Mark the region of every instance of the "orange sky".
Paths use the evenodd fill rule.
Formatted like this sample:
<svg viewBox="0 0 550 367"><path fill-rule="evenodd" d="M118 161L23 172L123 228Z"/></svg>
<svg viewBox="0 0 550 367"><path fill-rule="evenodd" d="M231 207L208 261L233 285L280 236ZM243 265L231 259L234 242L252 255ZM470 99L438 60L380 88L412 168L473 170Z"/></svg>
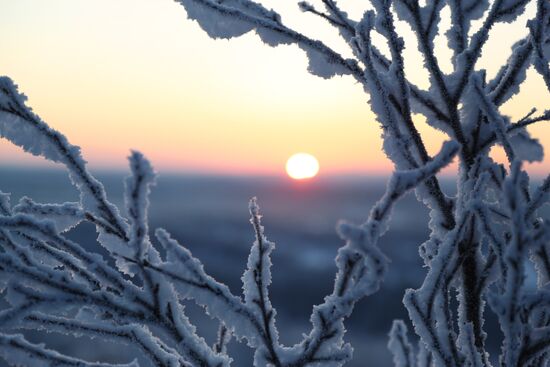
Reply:
<svg viewBox="0 0 550 367"><path fill-rule="evenodd" d="M29 97L29 105L50 125L66 134L72 143L80 146L92 167L119 168L125 166L129 149L139 149L150 158L158 171L202 171L210 173L252 174L283 174L286 159L295 152L308 152L318 157L322 173L387 173L391 167L381 151L380 131L367 104L367 97L351 77L337 77L328 81L306 74L306 56L294 46L266 47L252 34L228 41L213 41L195 23L187 20L184 8L169 0L0 0L0 74L10 76ZM516 24L497 27L480 63L492 75L507 58L509 46L524 34L522 20ZM523 116L533 105L542 110L548 107L549 96L540 77L530 71L523 92L502 109L515 118ZM266 3L288 15L287 23L314 30L314 34L340 49L342 45L331 30L312 16L299 13L295 3L270 0ZM43 164L42 160L28 156L4 140L0 140L0 165ZM426 85L426 74L418 70L420 60L412 44L407 50L407 74L418 83ZM433 152L440 146L442 135L431 130L418 119L420 130L426 134L428 149ZM550 125L530 129L546 148L550 147ZM451 65L445 59L445 39L441 38L436 45L443 67L448 71ZM545 161L530 168L537 173L546 174L550 167L550 153ZM359 2L352 0L338 2L353 11Z"/></svg>

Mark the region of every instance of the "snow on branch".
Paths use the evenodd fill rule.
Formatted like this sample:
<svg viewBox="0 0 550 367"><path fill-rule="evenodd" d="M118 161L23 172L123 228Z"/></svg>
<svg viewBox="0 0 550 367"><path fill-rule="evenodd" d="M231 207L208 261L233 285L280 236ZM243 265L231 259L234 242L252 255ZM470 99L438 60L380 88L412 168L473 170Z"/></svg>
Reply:
<svg viewBox="0 0 550 367"><path fill-rule="evenodd" d="M394 367L411 367L416 366L414 352L407 336L407 328L405 324L402 320L394 320L389 336L388 348L389 348L393 355Z"/></svg>
<svg viewBox="0 0 550 367"><path fill-rule="evenodd" d="M388 342L396 366L433 367L492 366L486 340L496 337L485 329L485 315L495 313L504 337L498 363L503 366L546 366L550 360L550 223L542 208L550 200L550 176L537 185L532 184L522 162L542 161L544 147L526 131L529 125L550 121L550 108L538 115L534 108L514 124L499 108L521 90L527 71L532 65L550 89L550 6L547 0L536 0L536 15L526 23L523 37L511 48L509 57L490 81L477 65L496 24L515 21L525 10L528 0L373 0L356 19L334 0L319 0L297 3L304 13L323 18L351 49L351 56L342 56L326 42L284 25L280 14L252 0L177 0L211 38L233 38L254 31L266 45L295 44L307 53L309 73L325 78L347 74L369 94L369 104L382 129L383 149L395 167L382 198L373 206L365 223L358 225L342 222L336 227L344 243L335 256L336 274L332 290L310 313L311 329L293 346L282 345L275 321L276 312L270 294L273 243L266 238L256 198L249 201L250 219L255 237L242 278L243 295L233 294L226 285L207 274L200 260L166 231L159 228L149 238L148 199L156 178L150 162L137 151L129 156L131 174L125 181L125 208L121 211L109 201L103 185L89 173L79 149L39 118L25 103L26 99L8 77L0 77L0 135L27 152L64 165L81 196L78 201L63 203L38 203L25 196L12 208L9 194L0 192L0 289L8 306L0 311L0 356L13 365L112 366L108 363L83 361L29 342L16 332L29 329L112 340L136 346L151 366L230 366L227 343L244 342L255 351L253 365L282 367L342 366L352 358L353 348L345 339L345 324L360 299L377 293L391 267L378 242L388 229L394 204L413 189L418 200L429 208L429 237L418 248L427 270L422 283L406 291L403 301L416 336L409 336L405 322L395 321ZM417 66L429 73L429 86L423 90L412 82L404 67L410 41L400 33L396 18L411 25L423 63ZM182 302L190 299L219 323L218 341L208 344L186 315ZM66 232L86 221L96 226L99 244L107 250L107 259L69 239ZM441 13L446 6L451 11L451 26L445 35L452 53L453 71L443 73L434 43L442 25ZM430 126L443 132L449 141L433 157L426 148L428 136L423 135L412 117L419 112ZM456 194L447 197L439 183L438 172L457 160ZM509 165L497 164L488 154L495 143L504 146ZM531 261L539 278L536 287L526 285L526 273ZM383 53L373 40L373 33L381 35L390 53Z"/></svg>
<svg viewBox="0 0 550 367"><path fill-rule="evenodd" d="M100 233L99 240L107 250L114 250L121 251L123 242L127 239L126 224L120 215L117 208L112 204L108 202L103 185L94 178L86 169L86 163L80 153L80 148L70 144L63 135L52 129L25 105L26 97L18 92L16 85L8 77L0 77L0 135L32 154L42 156L46 159L64 164L67 168L73 183L79 190L81 194L80 201L83 210L87 212L90 217L95 219L104 225L96 225Z"/></svg>
<svg viewBox="0 0 550 367"><path fill-rule="evenodd" d="M114 364L94 362L89 362L70 357L65 356L53 351L47 349L42 345L32 344L28 342L20 335L10 335L0 334L0 354L10 363L30 367L41 367L47 365L65 367L79 366L86 367L138 367L137 361L127 364Z"/></svg>
<svg viewBox="0 0 550 367"><path fill-rule="evenodd" d="M311 317L313 329L303 342L292 347L280 346L274 320L276 312L269 297L268 288L271 281L271 252L274 246L265 236L256 199L250 201L251 223L256 236L243 277L244 299L231 293L227 287L206 274L201 262L160 228L154 234L166 252L163 258L148 239L148 195L156 177L149 163L141 154L134 152L130 157L131 176L126 179L125 196L128 227L127 237L120 246L111 248L109 255L117 262L115 267L98 255L85 250L78 244L66 238L64 232L85 220L94 224L107 219L90 216L81 203L39 204L25 197L11 210L8 195L2 195L2 215L0 219L0 266L10 307L0 312L0 325L7 328L44 330L73 335L109 338L136 345L154 365L182 365L225 366L230 360L225 353L228 334L246 339L249 346L256 349L255 365L295 366L315 364L328 365L341 365L351 358L351 347L342 341L345 332L343 321L351 314L354 304L361 298L378 290L387 268L387 259L377 247L377 240L383 233L393 205L401 196L431 178L453 158L459 149L457 144L449 142L444 145L440 153L421 167L396 172L383 199L374 207L366 224L359 227L341 224L339 230L346 243L336 258L338 270L333 293L327 297L324 304L315 307ZM213 348L208 347L184 313L179 298L191 298L220 321L220 338ZM5 355L14 343L37 365L43 356L70 365L73 359L28 343L21 337L6 334L7 342L0 347ZM138 275L129 279L128 274ZM68 311L79 309L76 314Z"/></svg>
<svg viewBox="0 0 550 367"><path fill-rule="evenodd" d="M201 27L213 38L230 38L240 36L254 29L263 42L271 46L282 44L296 43L307 53L309 60L308 72L325 78L329 78L338 74L355 74L359 72L355 63L344 58L320 41L312 39L283 25L280 15L273 10L269 10L262 5L249 0L229 0L220 2L215 0L177 0L185 8L189 18L197 21Z"/></svg>
<svg viewBox="0 0 550 367"><path fill-rule="evenodd" d="M148 204L148 197L150 192L150 188L155 182L155 175L149 162L138 152L133 151L129 159L132 175L126 181L125 194L125 198L130 225L130 235L129 242L136 252L136 258L141 261L147 256L150 245L148 237L148 221L147 216Z"/></svg>
<svg viewBox="0 0 550 367"><path fill-rule="evenodd" d="M275 325L275 320L276 312L272 306L269 297L268 287L271 283L271 260L270 255L274 248L274 244L267 240L264 234L264 230L260 220L261 216L259 210L256 198L251 198L249 205L249 209L251 216L251 223L253 227L256 239L251 249L247 264L247 268L242 277L245 304L255 313L257 319L261 320L263 338L265 350L259 349L256 354L255 359L256 363L261 364L270 364L281 365L277 352L280 348L278 341L278 331Z"/></svg>
<svg viewBox="0 0 550 367"><path fill-rule="evenodd" d="M362 298L378 291L388 267L388 260L377 246L378 239L385 233L393 204L404 194L435 174L449 163L457 152L458 146L454 143L446 143L433 161L421 168L408 171L396 172L388 185L386 193L382 198L372 209L368 221L359 227L345 222L339 223L338 230L341 237L347 241L346 245L340 249L336 260L338 271L334 285L333 293L325 299L324 303L315 307L311 319L313 328L305 341L293 348L301 351L298 361L303 365L315 360L335 347L327 343L337 343L337 351L342 354L341 364L351 357L351 346L342 343L344 331L343 322L351 313L356 302Z"/></svg>
<svg viewBox="0 0 550 367"><path fill-rule="evenodd" d="M504 149L509 161L512 162L515 158L515 153L507 136L505 123L498 112L496 107L486 96L482 89L481 81L478 75L473 74L472 79L473 90L474 89L480 101L479 105L483 113L493 127L497 137Z"/></svg>
<svg viewBox="0 0 550 367"><path fill-rule="evenodd" d="M533 62L535 68L542 76L546 84L548 91L550 91L550 68L549 64L550 60L550 5L548 1L538 0L537 3L537 15L535 19L530 21L528 25L531 33L532 44L534 49Z"/></svg>
<svg viewBox="0 0 550 367"><path fill-rule="evenodd" d="M54 204L42 204L36 203L31 199L27 197L23 197L18 204L12 209L16 213L22 213L31 215L37 218L49 219L55 223L56 231L60 233L70 230L84 220L86 215L81 209L79 203L65 203L60 205Z"/></svg>

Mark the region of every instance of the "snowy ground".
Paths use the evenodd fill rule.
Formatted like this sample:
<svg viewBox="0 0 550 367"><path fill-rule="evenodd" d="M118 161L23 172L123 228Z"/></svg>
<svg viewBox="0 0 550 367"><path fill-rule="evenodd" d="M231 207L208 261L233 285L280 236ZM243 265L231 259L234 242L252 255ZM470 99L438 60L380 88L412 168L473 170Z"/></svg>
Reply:
<svg viewBox="0 0 550 367"><path fill-rule="evenodd" d="M247 201L250 197L257 196L264 216L263 220L268 238L278 245L273 258L274 276L271 292L274 306L278 309L278 324L283 342L289 345L299 340L302 333L309 331L309 315L313 304L320 303L331 287L335 269L333 259L341 243L334 230L337 220L341 218L361 223L367 216L371 206L383 192L384 180L380 178L328 179L300 183L274 178L232 178L162 175L152 196L151 213L152 227L164 227L201 259L210 274L229 285L234 293L240 292L240 281L253 235L249 222ZM392 260L388 277L379 293L359 303L352 318L347 323L348 331L347 338L355 348L355 361L348 366L390 366L391 358L386 348L386 336L393 318L407 318L401 299L405 288L419 286L423 273L417 247L426 237L427 211L409 195L397 206L392 223L392 230L383 238L381 247ZM0 190L12 193L14 203L24 194L39 202L58 202L78 200L63 171L4 169L0 169ZM30 338L34 341L42 341L75 355L92 360L103 358L114 361L128 361L132 352L130 348L83 339L77 340L59 336L34 333ZM188 305L188 313L206 339L212 341L217 326L194 305ZM111 200L119 204L122 198L122 173L97 174L105 184ZM94 230L89 226L80 226L69 235L89 248L97 249L93 239ZM230 346L237 367L250 365L251 352L233 341ZM488 340L495 346L498 340Z"/></svg>

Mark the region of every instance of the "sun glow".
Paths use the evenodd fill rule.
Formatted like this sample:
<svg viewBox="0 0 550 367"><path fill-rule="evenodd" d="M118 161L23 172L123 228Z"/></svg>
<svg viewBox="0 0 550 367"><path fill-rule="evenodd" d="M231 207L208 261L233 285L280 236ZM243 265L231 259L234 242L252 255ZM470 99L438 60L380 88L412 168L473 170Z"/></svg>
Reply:
<svg viewBox="0 0 550 367"><path fill-rule="evenodd" d="M310 178L316 176L319 171L319 164L317 159L313 156L309 154L305 153L296 153L289 158L286 164L286 170L288 175L292 178L298 180Z"/></svg>

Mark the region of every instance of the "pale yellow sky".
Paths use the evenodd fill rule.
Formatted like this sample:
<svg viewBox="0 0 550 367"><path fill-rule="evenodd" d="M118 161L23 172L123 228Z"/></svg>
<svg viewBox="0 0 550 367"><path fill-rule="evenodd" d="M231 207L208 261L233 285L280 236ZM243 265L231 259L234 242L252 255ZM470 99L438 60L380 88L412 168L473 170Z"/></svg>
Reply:
<svg viewBox="0 0 550 367"><path fill-rule="evenodd" d="M309 152L320 160L322 173L386 173L391 166L381 151L380 131L367 104L368 97L350 77L338 77L327 81L308 74L306 56L295 46L267 47L253 34L228 41L211 41L195 22L189 21L183 8L169 0L0 0L0 74L10 76L29 97L29 105L48 123L65 134L73 144L79 145L92 167L124 168L129 149L138 149L147 155L158 170L204 171L212 173L281 174L288 156L296 152ZM492 75L507 58L510 45L524 34L524 18L515 25L498 26L480 63ZM346 50L333 31L318 19L298 12L296 2L271 0L266 3L285 14L286 23L302 29L312 29L311 35L325 39L337 49ZM534 106L542 110L550 107L550 98L540 77L530 71L521 95L506 105L503 110L517 119ZM0 140L0 165L43 164L41 159L30 157L6 141ZM407 73L417 83L426 84L426 74L419 70L420 62L414 44L409 43ZM426 143L433 153L440 146L442 135L432 131L419 120L420 130L428 136ZM545 147L550 147L550 124L530 129ZM443 67L450 71L450 64L445 58L445 40L442 36L436 44ZM533 165L532 170L545 175L550 169L550 155L544 162ZM338 3L354 12L361 1L342 0Z"/></svg>

